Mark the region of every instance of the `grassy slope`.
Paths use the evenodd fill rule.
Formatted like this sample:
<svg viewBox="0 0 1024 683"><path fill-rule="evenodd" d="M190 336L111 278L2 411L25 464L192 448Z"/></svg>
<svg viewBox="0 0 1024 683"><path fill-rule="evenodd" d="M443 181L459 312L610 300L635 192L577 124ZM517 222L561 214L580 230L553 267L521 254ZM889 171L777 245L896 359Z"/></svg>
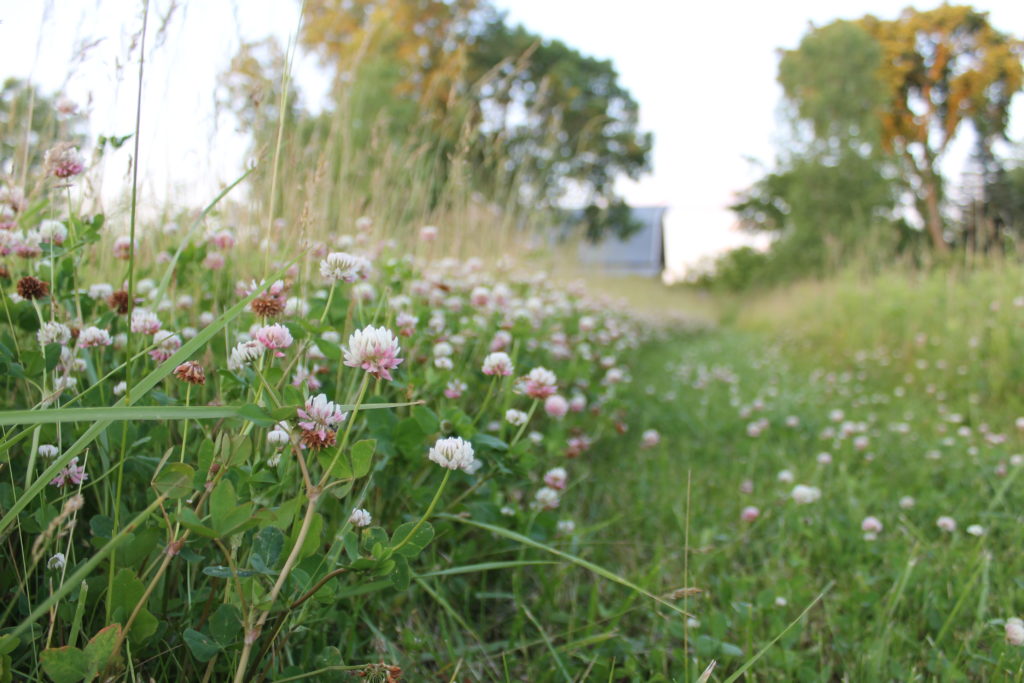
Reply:
<svg viewBox="0 0 1024 683"><path fill-rule="evenodd" d="M631 428L657 427L664 437L657 449L622 454L599 464L595 476L601 493L592 504L593 517L616 518L593 557L664 589L693 585L704 591L686 605L701 623L690 628L686 646L679 627L668 623L647 632L640 665L674 680L691 680L700 670L679 671L684 646L703 663L719 658L719 675L735 669L779 633L829 584L829 594L753 666L759 680L815 680L846 675L849 680L910 680L915 678L1020 680L1024 655L1003 642L1003 620L1024 610L1024 576L1021 468L1007 463L1021 445L1013 423L1020 412L1021 376L1016 354L1022 343L1021 311L1012 301L1021 290L1021 270L1002 268L963 277L890 275L869 283L846 281L805 288L750 305L737 317L740 324L697 336L673 337L645 355L636 388L650 393L644 420ZM852 444L855 436L823 438L833 410L843 410L844 420L862 424L869 445L861 451ZM821 487L821 501L799 506L788 497L793 485L776 481L780 470L789 469L799 483ZM863 540L860 521L872 514L885 524L876 541ZM952 535L935 527L939 515L953 516L960 526ZM758 505L762 515L753 525L739 520L745 505ZM747 425L762 418L770 424L758 437L748 436ZM964 533L971 523L985 527L980 538ZM1006 435L1005 443L990 443L983 432ZM916 498L913 509L899 507L902 495ZM832 465L817 464L821 452L831 453ZM801 420L795 429L783 424L790 414ZM744 479L752 481L752 493L739 492ZM684 559L689 518L689 566Z"/></svg>

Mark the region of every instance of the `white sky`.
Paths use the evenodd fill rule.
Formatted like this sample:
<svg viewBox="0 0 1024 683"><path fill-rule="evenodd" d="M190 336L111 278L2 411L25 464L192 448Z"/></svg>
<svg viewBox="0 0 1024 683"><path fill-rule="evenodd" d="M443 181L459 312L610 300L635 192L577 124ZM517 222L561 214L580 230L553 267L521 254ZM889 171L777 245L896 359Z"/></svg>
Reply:
<svg viewBox="0 0 1024 683"><path fill-rule="evenodd" d="M811 22L821 25L837 18L856 18L868 12L891 18L907 3L888 0L756 0L695 3L667 0L495 0L511 19L547 37L556 37L587 54L613 60L622 81L640 103L642 128L654 132L653 172L638 182L623 182L620 189L631 203L669 205L667 258L673 271L745 240L725 206L760 174L747 158L771 163L780 126L777 116L780 92L775 82L778 47L795 47ZM140 158L146 170L144 192L153 197L186 196L199 202L216 193L209 188L236 177L245 164L246 141L234 131L232 116L214 112L215 77L237 49L240 37L255 39L273 33L285 43L295 27L299 3L291 0L190 0L169 25L165 44L147 55ZM138 24L140 0L0 0L0 76L30 76L46 90L62 89L81 104L91 101L92 134L126 134L134 128L135 66L129 64L130 76L118 78L117 67ZM1024 3L1019 0L986 0L975 5L988 11L997 29L1024 34ZM324 88L314 63L308 60L297 65L296 80L314 103ZM80 42L104 38L75 69L65 87L69 64ZM170 0L151 0L150 42ZM1012 135L1018 140L1024 136L1024 97L1017 97ZM124 154L110 160L108 192L127 167ZM966 139L951 154L947 170L954 172L970 143Z"/></svg>

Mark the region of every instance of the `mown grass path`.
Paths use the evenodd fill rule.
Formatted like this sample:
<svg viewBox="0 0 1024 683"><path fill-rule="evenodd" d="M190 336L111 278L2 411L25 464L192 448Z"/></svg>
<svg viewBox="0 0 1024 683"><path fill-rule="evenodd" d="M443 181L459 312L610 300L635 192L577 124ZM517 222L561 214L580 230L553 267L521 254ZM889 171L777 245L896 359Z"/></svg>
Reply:
<svg viewBox="0 0 1024 683"><path fill-rule="evenodd" d="M813 363L797 344L782 349L755 335L721 330L694 336L672 336L644 352L634 382L647 395L641 421L630 429L658 429L661 444L594 464L598 490L590 513L618 510L617 523L600 537L614 539L594 558L648 577L652 587L698 587L701 592L680 602L696 617L686 626L667 619L649 631L626 666L671 680L693 680L712 658L720 661L713 680L723 680L786 628L827 586L829 593L751 667L757 680L1020 680L1024 670L1024 649L1004 643L1004 620L1024 612L1024 486L1021 482L1020 444L1011 415L969 409L969 396L944 392L933 358L895 358L883 348ZM943 530L937 522L942 516L955 520L956 530ZM901 376L893 368L905 361L913 368Z"/></svg>

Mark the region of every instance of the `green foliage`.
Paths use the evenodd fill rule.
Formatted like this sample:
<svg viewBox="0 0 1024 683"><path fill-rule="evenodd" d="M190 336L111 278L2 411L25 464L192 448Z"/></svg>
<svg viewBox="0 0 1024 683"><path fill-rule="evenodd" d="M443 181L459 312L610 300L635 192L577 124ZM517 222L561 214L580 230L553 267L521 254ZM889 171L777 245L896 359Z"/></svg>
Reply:
<svg viewBox="0 0 1024 683"><path fill-rule="evenodd" d="M120 663L117 648L122 637L122 627L116 623L102 629L89 641L84 650L71 646L45 649L40 656L40 662L43 670L54 683L77 683L81 681L89 682Z"/></svg>
<svg viewBox="0 0 1024 683"><path fill-rule="evenodd" d="M382 3L318 1L307 5L303 45L318 56L336 79L329 110L316 114L303 111L289 95L287 113L294 122L288 144L305 153L292 172L315 172L370 194L373 176L364 168L342 161L354 148L375 147L385 156L400 149L407 163L414 158L432 211L443 206L451 183L467 183L467 189L500 204L535 210L555 207L571 192L585 197L585 231L592 240L609 230L627 234L634 226L613 186L618 177L637 178L649 169L652 135L639 131L638 104L622 85L611 62L588 57L557 40L546 40L520 26L513 26L487 3L396 0ZM256 149L269 147L276 136L278 85L285 63L281 47L269 40L244 45L223 77L229 105L252 132ZM385 12L391 15L387 27L376 23ZM272 169L259 171L265 184ZM327 160L321 153L325 144L330 151Z"/></svg>

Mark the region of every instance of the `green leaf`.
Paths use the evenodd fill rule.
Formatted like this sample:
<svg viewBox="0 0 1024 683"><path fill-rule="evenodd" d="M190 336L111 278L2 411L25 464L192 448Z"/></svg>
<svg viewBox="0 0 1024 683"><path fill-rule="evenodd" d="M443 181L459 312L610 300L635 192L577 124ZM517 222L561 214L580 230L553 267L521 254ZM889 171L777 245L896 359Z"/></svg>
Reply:
<svg viewBox="0 0 1024 683"><path fill-rule="evenodd" d="M123 568L115 575L110 600L112 619L126 622L143 597L146 588L143 583L134 573L131 569ZM144 605L138 613L128 633L128 638L133 645L138 645L154 634L158 626L158 620Z"/></svg>
<svg viewBox="0 0 1024 683"><path fill-rule="evenodd" d="M111 661L115 655L115 649L122 635L122 629L121 624L115 623L104 628L95 634L85 647L85 653L89 660L93 673L100 673L114 662Z"/></svg>
<svg viewBox="0 0 1024 683"><path fill-rule="evenodd" d="M310 556L317 552L321 544L321 536L324 524L324 517L319 513L315 513L307 535L304 541L299 554L300 559ZM294 547L300 525L296 525L295 530L295 535L289 543L289 547Z"/></svg>
<svg viewBox="0 0 1024 683"><path fill-rule="evenodd" d="M508 451L509 447L507 443L496 437L481 432L472 437L471 442L475 450L481 450L488 449L500 452Z"/></svg>
<svg viewBox="0 0 1024 683"><path fill-rule="evenodd" d="M412 458L423 454L423 445L426 435L416 420L412 418L407 418L400 421L394 429L394 443L401 453L407 457Z"/></svg>
<svg viewBox="0 0 1024 683"><path fill-rule="evenodd" d="M359 558L358 538L355 532L350 529L344 535L342 540L344 548L350 560L355 560Z"/></svg>
<svg viewBox="0 0 1024 683"><path fill-rule="evenodd" d="M273 569L283 550L285 541L285 537L282 531L274 527L264 527L257 532L253 538L253 545L250 557L250 565L257 571L264 574L276 574L277 572Z"/></svg>
<svg viewBox="0 0 1024 683"><path fill-rule="evenodd" d="M44 366L46 371L49 372L53 370L57 365L60 359L62 346L56 343L46 345L44 352Z"/></svg>
<svg viewBox="0 0 1024 683"><path fill-rule="evenodd" d="M417 423L425 435L436 433L439 429L440 423L438 416L433 410L423 405L413 407L411 413L412 417Z"/></svg>
<svg viewBox="0 0 1024 683"><path fill-rule="evenodd" d="M194 629L188 628L183 632L183 638L194 657L201 662L207 662L220 652L222 648L218 643L208 636Z"/></svg>
<svg viewBox="0 0 1024 683"><path fill-rule="evenodd" d="M341 349L338 345L322 340L317 340L317 346L327 359L336 362L341 360Z"/></svg>
<svg viewBox="0 0 1024 683"><path fill-rule="evenodd" d="M91 676L92 672L88 655L78 647L65 646L58 648L50 648L43 651L40 656L40 663L44 672L56 683L75 683Z"/></svg>
<svg viewBox="0 0 1024 683"><path fill-rule="evenodd" d="M226 648L238 641L242 634L242 627L241 614L238 608L229 604L221 604L211 617L209 623L211 635L221 647Z"/></svg>
<svg viewBox="0 0 1024 683"><path fill-rule="evenodd" d="M388 577L394 587L398 590L403 591L408 588L411 580L411 572L409 567L408 560L404 557L396 555L391 559L394 563L394 569L389 573Z"/></svg>
<svg viewBox="0 0 1024 683"><path fill-rule="evenodd" d="M93 535L105 539L109 539L113 534L113 519L104 515L95 515L89 519L90 529Z"/></svg>
<svg viewBox="0 0 1024 683"><path fill-rule="evenodd" d="M218 534L214 530L203 524L193 509L185 506L176 517L179 522L186 528L198 535L207 538L217 538Z"/></svg>
<svg viewBox="0 0 1024 683"><path fill-rule="evenodd" d="M20 638L8 634L0 636L0 655L10 654L20 643Z"/></svg>
<svg viewBox="0 0 1024 683"><path fill-rule="evenodd" d="M231 514L236 508L237 497L232 482L224 477L215 487L210 497L209 508L212 527L219 532L225 528Z"/></svg>
<svg viewBox="0 0 1024 683"><path fill-rule="evenodd" d="M239 416L261 427L270 427L274 425L276 421L273 417L269 415L261 408L255 405L248 404L243 406L239 410Z"/></svg>
<svg viewBox="0 0 1024 683"><path fill-rule="evenodd" d="M363 547L373 552L373 548L378 545L382 548L387 547L389 543L388 536L384 529L378 526L373 526L363 530ZM374 556L380 556L376 552Z"/></svg>
<svg viewBox="0 0 1024 683"><path fill-rule="evenodd" d="M416 523L408 522L398 527L392 535L391 547L396 548L395 552L399 555L411 558L419 554L430 542L434 535L434 530L429 522L425 522L412 534Z"/></svg>
<svg viewBox="0 0 1024 683"><path fill-rule="evenodd" d="M220 483L216 486L210 498L210 524L220 537L226 537L237 534L260 521L253 515L254 504L249 501L236 506L237 497L233 486L229 479L222 479Z"/></svg>
<svg viewBox="0 0 1024 683"><path fill-rule="evenodd" d="M337 451L327 452L317 456L322 468L329 471L332 477L339 479L351 479L365 476L369 471L376 444L376 440L361 440L352 445L348 454L337 455Z"/></svg>
<svg viewBox="0 0 1024 683"><path fill-rule="evenodd" d="M225 579L236 578L247 578L255 576L259 573L252 570L240 569L233 573L230 567L217 565L204 567L202 571L206 575Z"/></svg>
<svg viewBox="0 0 1024 683"><path fill-rule="evenodd" d="M361 440L352 445L350 452L351 456L353 473L354 477L359 478L365 476L369 473L376 445L376 440L371 439Z"/></svg>
<svg viewBox="0 0 1024 683"><path fill-rule="evenodd" d="M170 463L163 468L154 480L153 485L157 492L165 495L170 499L176 499L188 496L193 490L193 479L195 475L195 470L187 464L181 463Z"/></svg>

